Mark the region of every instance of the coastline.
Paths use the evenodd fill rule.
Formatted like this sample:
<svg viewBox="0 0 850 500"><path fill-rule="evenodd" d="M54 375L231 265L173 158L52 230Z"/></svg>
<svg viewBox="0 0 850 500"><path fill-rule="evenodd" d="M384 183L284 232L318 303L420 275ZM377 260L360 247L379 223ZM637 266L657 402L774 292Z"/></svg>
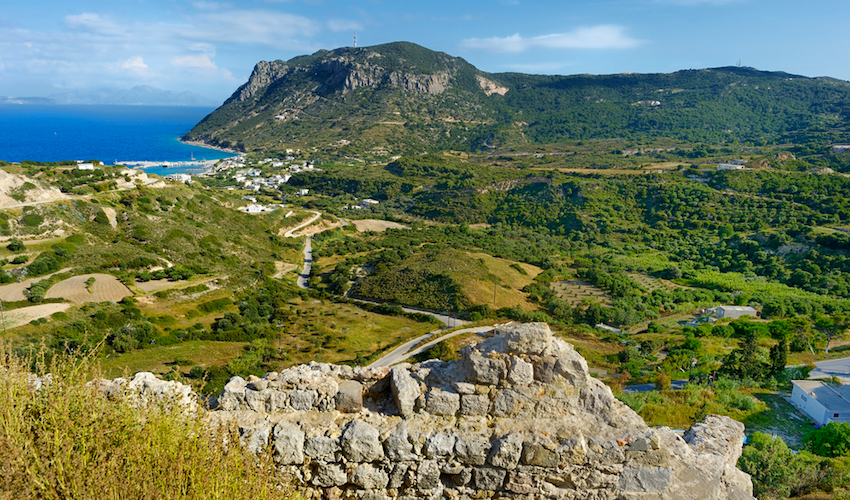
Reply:
<svg viewBox="0 0 850 500"><path fill-rule="evenodd" d="M178 141L184 144L194 146L210 149L216 150L229 153L236 155L245 155L246 153L231 149L214 146L208 144L202 141L186 140L179 138Z"/></svg>

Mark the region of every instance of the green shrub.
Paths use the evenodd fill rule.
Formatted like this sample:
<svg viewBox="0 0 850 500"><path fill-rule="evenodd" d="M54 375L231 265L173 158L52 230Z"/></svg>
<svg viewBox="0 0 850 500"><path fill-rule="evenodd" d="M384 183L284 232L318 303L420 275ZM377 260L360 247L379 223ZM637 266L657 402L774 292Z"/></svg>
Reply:
<svg viewBox="0 0 850 500"><path fill-rule="evenodd" d="M10 262L13 264L23 264L27 263L29 259L26 255L18 255Z"/></svg>
<svg viewBox="0 0 850 500"><path fill-rule="evenodd" d="M10 251L16 253L22 252L26 249L23 243L20 239L14 238L10 240L10 241L6 248Z"/></svg>

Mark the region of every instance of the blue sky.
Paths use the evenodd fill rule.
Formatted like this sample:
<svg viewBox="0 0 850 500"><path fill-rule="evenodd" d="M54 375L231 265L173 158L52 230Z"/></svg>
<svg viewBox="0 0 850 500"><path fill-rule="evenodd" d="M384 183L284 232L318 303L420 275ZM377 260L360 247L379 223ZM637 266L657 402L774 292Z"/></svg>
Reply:
<svg viewBox="0 0 850 500"><path fill-rule="evenodd" d="M2 0L0 15L0 96L40 96L86 88L150 85L173 91L192 90L216 100L225 100L249 75L256 61L283 59L350 44L356 31L359 46L406 40L463 58L484 71L559 74L651 73L741 64L761 69L850 80L850 31L847 27L847 0L612 0L608 1L440 0L409 2L394 0L253 0L232 2L169 0Z"/></svg>

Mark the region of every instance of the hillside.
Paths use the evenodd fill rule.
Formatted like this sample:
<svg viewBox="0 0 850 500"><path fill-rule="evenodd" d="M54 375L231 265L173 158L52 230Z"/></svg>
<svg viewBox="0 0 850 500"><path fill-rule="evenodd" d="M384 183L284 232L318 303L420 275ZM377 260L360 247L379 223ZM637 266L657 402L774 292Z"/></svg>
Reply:
<svg viewBox="0 0 850 500"><path fill-rule="evenodd" d="M224 104L193 128L184 138L247 151L304 148L317 154L343 156L370 152L377 156L441 150L486 151L575 140L620 138L638 140L663 137L679 140L717 143L835 141L848 139L850 84L844 81L733 67L681 71L669 74L643 74L547 76L512 73L490 74L478 70L464 60L404 42L362 48L341 48L283 61L258 62L250 78Z"/></svg>

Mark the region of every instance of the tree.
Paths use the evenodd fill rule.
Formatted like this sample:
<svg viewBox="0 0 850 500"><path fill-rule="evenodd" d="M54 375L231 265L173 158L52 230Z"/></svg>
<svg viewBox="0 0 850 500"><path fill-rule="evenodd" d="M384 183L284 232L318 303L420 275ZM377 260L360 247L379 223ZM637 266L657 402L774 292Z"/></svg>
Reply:
<svg viewBox="0 0 850 500"><path fill-rule="evenodd" d="M850 454L850 423L842 422L831 422L820 429L814 430L807 435L805 439L806 447L812 452L818 455L828 457L835 457L844 456Z"/></svg>
<svg viewBox="0 0 850 500"><path fill-rule="evenodd" d="M783 336L779 342L770 349L769 357L770 359L770 368L773 375L776 375L784 371L787 361L787 341Z"/></svg>
<svg viewBox="0 0 850 500"><path fill-rule="evenodd" d="M827 316L821 316L817 318L814 323L815 329L824 335L827 341L825 349L826 354L829 350L830 344L833 338L841 338L850 325L850 317L843 314L836 314L831 317Z"/></svg>

